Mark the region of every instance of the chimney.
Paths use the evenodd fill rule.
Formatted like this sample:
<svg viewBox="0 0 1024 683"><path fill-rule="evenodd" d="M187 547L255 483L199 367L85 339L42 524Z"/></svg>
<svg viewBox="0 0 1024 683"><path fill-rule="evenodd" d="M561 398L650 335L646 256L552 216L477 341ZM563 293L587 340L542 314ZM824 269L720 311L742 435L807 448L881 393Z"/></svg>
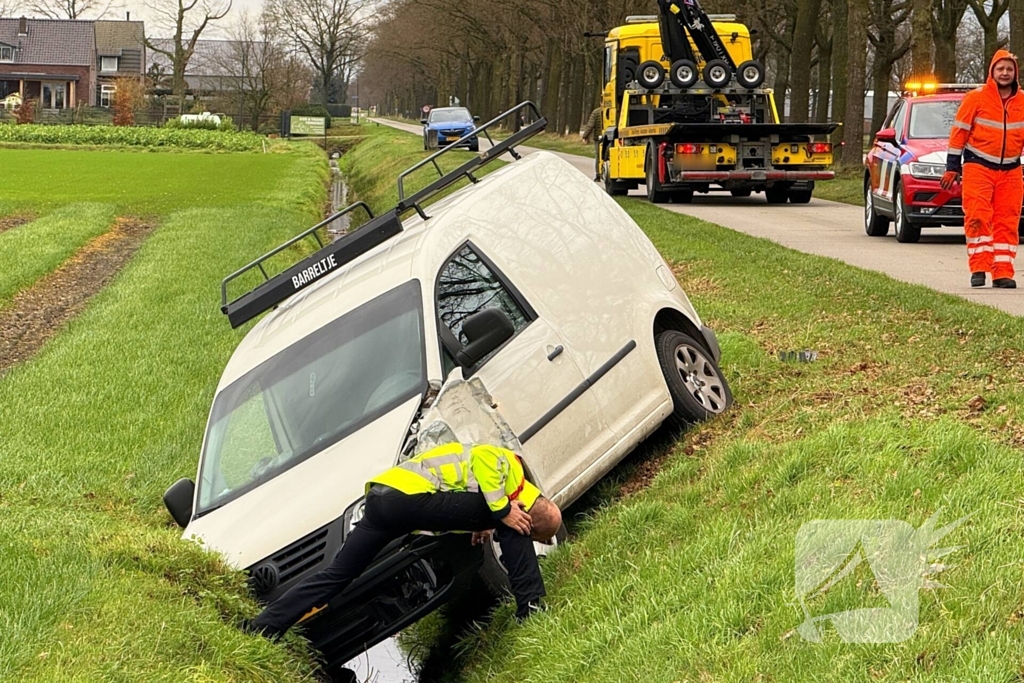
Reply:
<svg viewBox="0 0 1024 683"><path fill-rule="evenodd" d="M27 36L27 18L23 16L19 18L18 33L19 36Z"/></svg>
<svg viewBox="0 0 1024 683"><path fill-rule="evenodd" d="M130 11L126 11L126 21L130 21Z"/></svg>

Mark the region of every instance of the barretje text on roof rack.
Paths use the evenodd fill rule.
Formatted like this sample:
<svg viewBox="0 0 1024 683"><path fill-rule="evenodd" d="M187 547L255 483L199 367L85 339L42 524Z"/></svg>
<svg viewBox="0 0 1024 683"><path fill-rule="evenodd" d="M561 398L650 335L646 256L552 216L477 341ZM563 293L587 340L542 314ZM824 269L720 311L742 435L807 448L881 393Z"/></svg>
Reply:
<svg viewBox="0 0 1024 683"><path fill-rule="evenodd" d="M338 266L334 254L330 254L292 277L293 286L297 290Z"/></svg>

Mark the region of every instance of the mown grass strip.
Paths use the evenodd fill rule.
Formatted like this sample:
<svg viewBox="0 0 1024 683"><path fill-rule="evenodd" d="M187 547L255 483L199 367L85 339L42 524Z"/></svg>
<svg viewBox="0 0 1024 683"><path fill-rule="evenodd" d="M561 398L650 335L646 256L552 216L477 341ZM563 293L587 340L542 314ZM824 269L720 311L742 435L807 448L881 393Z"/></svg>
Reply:
<svg viewBox="0 0 1024 683"><path fill-rule="evenodd" d="M89 203L76 203L61 208L46 216L14 230L0 233L0 308L4 307L16 293L54 270L87 242L109 230L115 216L115 207L109 204Z"/></svg>
<svg viewBox="0 0 1024 683"><path fill-rule="evenodd" d="M1019 644L1024 628L1024 566L1019 553L1024 524L1021 484L1024 479L1024 320L825 258L807 255L627 198L621 202L667 258L707 324L717 330L723 347L723 366L737 397L731 414L683 434L650 486L619 501L607 497L576 523L577 537L546 564L550 610L519 628L504 607L488 627L471 630L458 645L463 669L452 676L463 681L796 681L1017 680L1020 670ZM920 590L920 626L910 640L891 644L846 644L827 628L823 644L806 642L795 630L804 618L795 593L795 538L802 524L818 519L904 520L916 528L941 508L940 525L973 513L968 521L939 545L965 547L943 560L955 566L937 577L948 588ZM863 565L849 580L809 606L817 614L889 604L874 590L873 576ZM375 187L374 167L386 178L393 164L382 147L360 146L348 158ZM817 363L781 362L779 351L817 350Z"/></svg>
<svg viewBox="0 0 1024 683"><path fill-rule="evenodd" d="M324 197L325 159L299 150L285 157L271 192L241 197L236 206L196 207L166 215L127 268L33 359L10 370L0 382L0 548L6 569L0 573L0 681L312 681L313 664L300 650L287 649L239 632L231 622L254 608L241 577L197 545L181 541L160 500L165 487L181 476L193 476L210 399L224 364L245 330L232 330L219 310L219 281L224 275L318 220Z"/></svg>

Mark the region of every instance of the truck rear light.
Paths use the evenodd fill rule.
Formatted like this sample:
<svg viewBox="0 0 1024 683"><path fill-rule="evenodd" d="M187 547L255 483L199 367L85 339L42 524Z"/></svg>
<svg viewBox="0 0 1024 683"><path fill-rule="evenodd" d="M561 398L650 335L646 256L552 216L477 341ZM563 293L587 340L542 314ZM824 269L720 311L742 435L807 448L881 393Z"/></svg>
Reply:
<svg viewBox="0 0 1024 683"><path fill-rule="evenodd" d="M694 143L685 143L681 144L676 144L675 150L677 154L700 154L703 150L702 146Z"/></svg>
<svg viewBox="0 0 1024 683"><path fill-rule="evenodd" d="M824 142L818 142L814 143L809 143L808 149L811 154L826 154L832 152L832 144Z"/></svg>

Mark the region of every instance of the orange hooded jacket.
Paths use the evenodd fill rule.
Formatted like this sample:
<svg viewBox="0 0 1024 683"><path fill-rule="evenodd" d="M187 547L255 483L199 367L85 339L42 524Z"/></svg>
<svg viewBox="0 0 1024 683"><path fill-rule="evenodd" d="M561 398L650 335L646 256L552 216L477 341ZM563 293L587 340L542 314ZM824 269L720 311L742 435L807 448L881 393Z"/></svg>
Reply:
<svg viewBox="0 0 1024 683"><path fill-rule="evenodd" d="M988 77L984 85L966 94L959 108L951 130L947 159L947 170L961 172L963 163L977 163L994 170L1009 170L1020 166L1020 158L1024 149L1024 94L1018 85L1019 69L1016 57L1006 50L997 50L990 64ZM996 63L1007 58L1013 62L1016 74L1011 87L1011 95L1004 103L992 74Z"/></svg>

